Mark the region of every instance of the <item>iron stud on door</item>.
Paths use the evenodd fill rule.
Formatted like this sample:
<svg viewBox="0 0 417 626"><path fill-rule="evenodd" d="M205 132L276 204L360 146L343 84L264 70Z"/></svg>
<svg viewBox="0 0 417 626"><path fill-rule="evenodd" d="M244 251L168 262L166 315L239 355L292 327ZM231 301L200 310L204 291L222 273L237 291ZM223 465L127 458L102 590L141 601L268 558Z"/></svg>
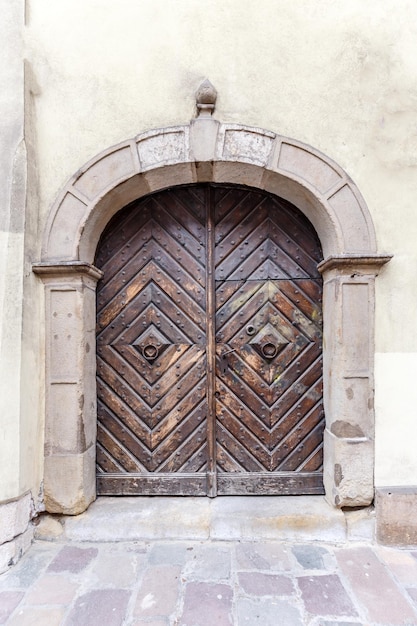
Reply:
<svg viewBox="0 0 417 626"><path fill-rule="evenodd" d="M218 493L322 493L321 461L323 418L321 391L321 283L315 267L321 254L315 232L294 207L270 195L238 187L198 185L158 193L133 204L116 216L103 238L96 262L105 274L98 287L98 437L97 452L99 493L214 495ZM295 223L298 233L294 243Z"/></svg>

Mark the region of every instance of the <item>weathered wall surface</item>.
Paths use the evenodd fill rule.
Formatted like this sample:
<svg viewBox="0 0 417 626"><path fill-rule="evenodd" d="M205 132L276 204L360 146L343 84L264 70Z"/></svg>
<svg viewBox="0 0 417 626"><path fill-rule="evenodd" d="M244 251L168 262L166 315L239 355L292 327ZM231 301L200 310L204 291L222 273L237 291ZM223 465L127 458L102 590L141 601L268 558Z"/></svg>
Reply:
<svg viewBox="0 0 417 626"><path fill-rule="evenodd" d="M201 3L190 0L157 1L63 0L27 0L26 27L21 26L28 58L26 116L27 150L37 169L30 174L26 241L23 237L24 217L20 217L15 230L4 224L3 268L12 259L7 280L12 281L14 302L8 295L11 282L2 284L0 298L4 321L2 356L7 371L2 379L11 399L5 409L8 440L14 443L4 447L10 461L0 479L1 499L17 496L20 489L38 489L42 472L42 357L43 343L39 335L41 286L28 277L23 283L23 243L26 248L26 263L39 260L42 232L49 209L64 182L89 159L111 145L149 129L187 123L194 114L194 91L207 76L218 90L216 117L222 121L258 126L306 142L330 156L352 176L366 199L376 227L379 251L394 254L394 259L383 269L377 281L376 374L376 480L378 485L417 484L416 428L416 390L412 373L417 371L417 334L415 330L417 291L415 287L417 219L414 208L417 189L417 43L417 5L413 2L337 0L287 2L283 0L238 0ZM10 63L1 61L9 87L1 101L2 119L9 135L0 163L9 185L0 189L6 208L11 206L12 159L23 153L22 70L19 33L24 1L2 0L10 11ZM14 449L20 446L27 463L20 466ZM23 288L25 317L23 327L19 310ZM24 369L19 355L19 337L23 337Z"/></svg>
<svg viewBox="0 0 417 626"><path fill-rule="evenodd" d="M31 321L29 332L36 334L33 338L25 337L27 316L37 301L36 295L25 302L26 284L32 283L30 265L25 257L26 225L32 221L27 219L28 150L25 138L24 119L25 94L23 53L24 3L19 0L0 0L0 39L2 43L2 53L0 57L0 242L0 455L1 462L0 483L0 573L16 560L30 544L32 532L28 525L41 483L42 469L42 422L39 411L39 383L33 365L40 357L31 358L39 348L36 328Z"/></svg>
<svg viewBox="0 0 417 626"><path fill-rule="evenodd" d="M23 137L23 92L22 34L23 18L20 3L15 1L8 4L2 1L3 19L0 24L0 37L5 43L5 57L0 66L1 75L0 82L9 86L8 89L0 92L0 130L1 134L0 169L2 183L0 187L0 253L1 257L0 288L0 386L0 397L3 435L4 441L2 453L3 476L0 499L17 496L20 489L19 480L19 460L15 453L19 448L20 396L19 384L21 363L20 354L21 339L24 212L26 177L26 153Z"/></svg>
<svg viewBox="0 0 417 626"><path fill-rule="evenodd" d="M259 126L309 143L335 159L353 178L364 195L375 223L380 251L396 255L377 280L376 382L377 422L377 455L376 478L379 485L417 483L415 386L409 383L411 370L417 371L417 333L413 332L417 300L417 289L413 288L417 258L415 243L417 228L414 207L417 188L417 128L415 122L417 103L417 8L414 2L373 1L277 2L224 2L214 0L208 5L188 0L161 2L63 1L56 3L40 0L31 3L28 19L28 49L40 92L36 100L41 207L44 220L56 193L65 180L87 160L110 145L148 129L186 122L194 115L194 91L207 75L218 90L217 119Z"/></svg>

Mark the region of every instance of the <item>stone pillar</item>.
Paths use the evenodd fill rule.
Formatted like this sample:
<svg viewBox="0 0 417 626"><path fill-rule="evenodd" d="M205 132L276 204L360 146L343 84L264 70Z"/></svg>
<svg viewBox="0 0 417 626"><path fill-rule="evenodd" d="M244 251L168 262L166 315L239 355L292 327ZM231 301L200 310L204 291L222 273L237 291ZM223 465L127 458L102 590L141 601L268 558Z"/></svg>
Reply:
<svg viewBox="0 0 417 626"><path fill-rule="evenodd" d="M39 478L36 433L37 407L32 404L28 412L25 398L34 399L26 383L24 373L28 351L28 342L25 334L24 319L27 296L25 289L25 261L27 250L25 239L28 232L27 198L28 194L28 164L26 138L28 126L25 116L25 87L24 54L25 0L3 0L0 4L0 39L2 47L0 58L0 82L1 86L0 109L0 309L0 457L1 461L0 482L0 574L16 563L31 543L33 532L30 521L38 502Z"/></svg>
<svg viewBox="0 0 417 626"><path fill-rule="evenodd" d="M324 318L324 362L323 366L324 388L324 404L326 419L326 427L324 435L324 483L327 501L338 507L368 506L374 499L374 311L375 307L374 284L379 268L392 257L380 255L371 256L347 255L330 257L318 265L324 280L323 314Z"/></svg>
<svg viewBox="0 0 417 626"><path fill-rule="evenodd" d="M96 393L95 382L96 355L95 346L95 284L102 274L98 269L87 263L75 262L64 264L36 264L33 269L42 279L45 286L46 330L46 408L44 488L46 510L52 513L78 514L84 511L95 498Z"/></svg>

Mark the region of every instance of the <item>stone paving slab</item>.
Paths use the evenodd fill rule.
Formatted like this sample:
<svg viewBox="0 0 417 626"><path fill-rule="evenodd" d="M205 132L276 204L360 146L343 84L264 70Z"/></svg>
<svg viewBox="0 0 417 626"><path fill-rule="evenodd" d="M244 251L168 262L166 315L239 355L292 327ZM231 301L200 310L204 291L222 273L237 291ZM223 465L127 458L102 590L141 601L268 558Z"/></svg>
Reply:
<svg viewBox="0 0 417 626"><path fill-rule="evenodd" d="M0 576L0 624L15 626L356 626L385 626L400 625L417 626L417 552L368 544L344 544L274 541L217 541L209 539L198 540L175 540L78 543L48 542L37 540L16 566Z"/></svg>
<svg viewBox="0 0 417 626"><path fill-rule="evenodd" d="M394 625L413 624L417 621L415 612L410 603L404 596L402 590L398 588L399 580L396 576L397 583L393 581L394 571L387 571L387 567L381 562L371 548L349 548L336 554L341 571L351 588L353 593L365 611L366 619L378 623L388 623Z"/></svg>

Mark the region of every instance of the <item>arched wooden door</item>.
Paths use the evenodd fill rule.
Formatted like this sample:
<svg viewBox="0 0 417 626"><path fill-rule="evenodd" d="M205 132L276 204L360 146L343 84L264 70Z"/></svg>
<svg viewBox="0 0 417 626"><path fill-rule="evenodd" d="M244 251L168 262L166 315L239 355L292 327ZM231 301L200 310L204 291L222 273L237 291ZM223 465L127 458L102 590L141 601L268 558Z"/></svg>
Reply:
<svg viewBox="0 0 417 626"><path fill-rule="evenodd" d="M104 233L97 252L96 264L104 273L97 290L97 374L98 396L97 479L99 494L184 494L189 495L322 493L322 449L323 445L321 280L316 264L322 259L319 241L313 227L293 205L270 194L235 186L196 185L163 191L135 202L115 216Z"/></svg>

